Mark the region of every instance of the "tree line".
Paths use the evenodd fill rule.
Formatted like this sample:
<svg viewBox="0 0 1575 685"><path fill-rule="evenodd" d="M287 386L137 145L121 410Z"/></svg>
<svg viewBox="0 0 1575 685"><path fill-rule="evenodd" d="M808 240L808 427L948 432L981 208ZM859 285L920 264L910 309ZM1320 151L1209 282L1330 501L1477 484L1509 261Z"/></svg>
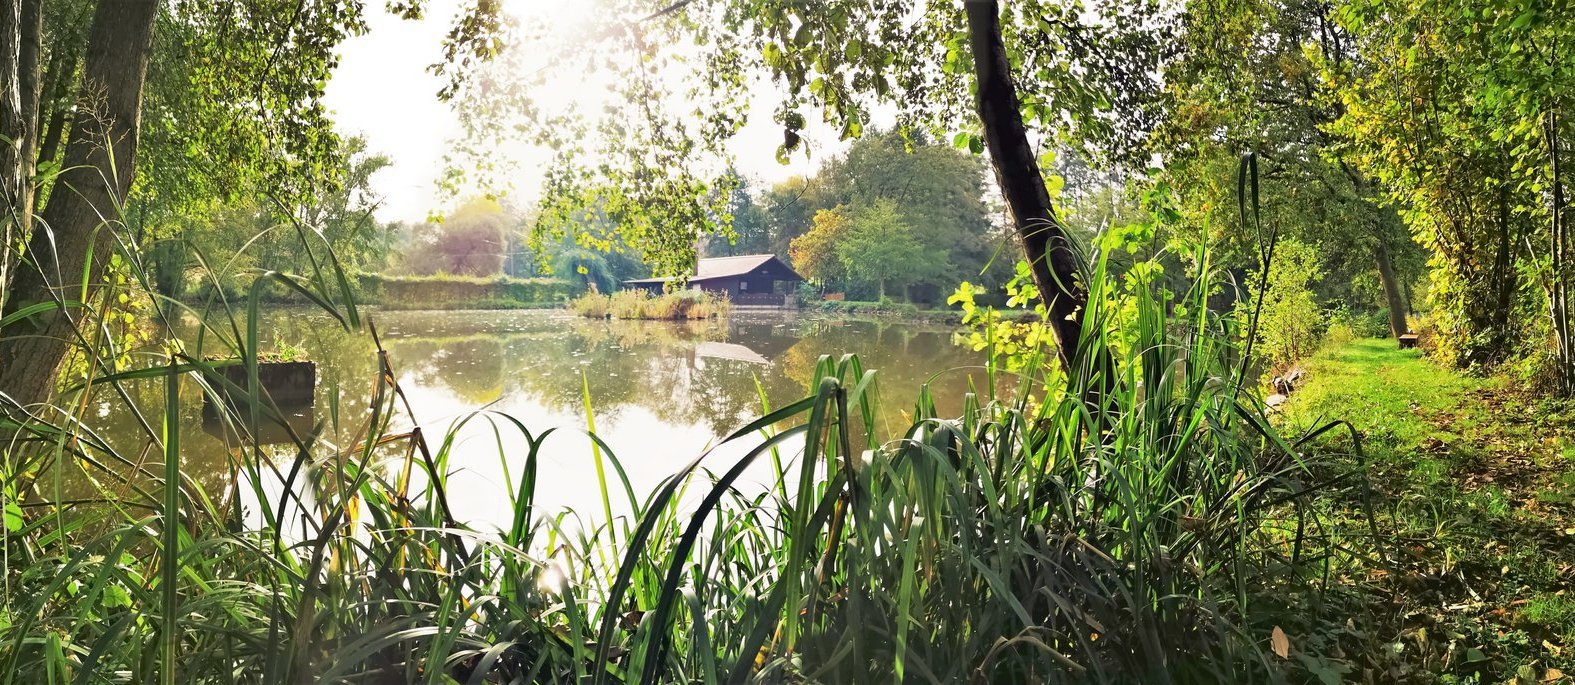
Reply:
<svg viewBox="0 0 1575 685"><path fill-rule="evenodd" d="M578 50L549 53L546 74L595 65L619 72L614 100L598 114L543 116L526 88L499 87L499 73L547 27L520 27L492 3L470 5L444 41L443 90L478 136L521 130L557 152L530 234L595 250L563 260L582 276L618 242L658 273L685 273L708 235L735 236L728 248L795 253L826 288L919 296L989 269L1006 235L1043 297L1059 355L1073 365L1087 293L1088 232L1134 216L1164 219L1155 239L1176 254L1205 243L1246 280L1268 283L1268 235L1313 248L1309 283L1329 301L1378 301L1393 335L1410 328L1407 313L1428 308L1440 356L1461 365L1546 364L1566 392L1575 386L1575 347L1570 330L1566 183L1571 73L1568 8L1548 0L1343 0L1208 0L1187 3L929 2L919 11L900 3L769 4L689 1L648 13L631 0ZM273 230L329 245L348 241L320 230L355 173L352 147L334 133L321 97L342 40L366 29L360 4L304 3L298 9L260 0L215 4L183 0L7 0L0 4L0 181L5 325L0 332L0 389L25 406L46 397L69 350L115 303L95 301L100 285L194 218L250 204ZM813 179L740 195L736 175L707 171L746 119L749 94L761 75L787 98L773 118L784 131L779 155L795 154L813 116L857 143ZM1246 221L1236 162L1247 151L1260 161L1254 221ZM651 104L683 98L696 106L685 120ZM875 131L874 110L895 110L897 132ZM388 5L409 18L429 9L417 0ZM510 128L480 125L522 113L526 122ZM977 177L981 158L994 181L986 194ZM998 195L1003 221L979 205Z"/></svg>

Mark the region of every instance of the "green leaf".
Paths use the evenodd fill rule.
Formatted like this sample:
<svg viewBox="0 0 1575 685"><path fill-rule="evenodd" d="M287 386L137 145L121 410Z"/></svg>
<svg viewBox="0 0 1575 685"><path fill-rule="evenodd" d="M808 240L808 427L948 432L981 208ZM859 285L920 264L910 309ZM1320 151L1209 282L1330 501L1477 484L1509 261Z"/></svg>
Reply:
<svg viewBox="0 0 1575 685"><path fill-rule="evenodd" d="M21 508L13 501L8 500L0 512L3 516L3 522L5 530L12 531L21 529L25 524L22 514Z"/></svg>
<svg viewBox="0 0 1575 685"><path fill-rule="evenodd" d="M793 40L794 44L800 47L807 46L813 38L813 34L808 23L804 23L799 26L794 35Z"/></svg>

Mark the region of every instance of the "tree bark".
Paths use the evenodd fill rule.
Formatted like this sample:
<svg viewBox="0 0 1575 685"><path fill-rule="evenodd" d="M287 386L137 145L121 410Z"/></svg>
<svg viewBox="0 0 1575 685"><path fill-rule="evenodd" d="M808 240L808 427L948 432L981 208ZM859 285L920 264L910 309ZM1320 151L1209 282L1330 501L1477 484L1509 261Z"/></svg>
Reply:
<svg viewBox="0 0 1575 685"><path fill-rule="evenodd" d="M90 302L111 251L111 233L134 176L144 86L151 51L158 0L100 0L96 7L85 52L79 102L83 110L75 119L65 156L40 227L29 237L27 255L28 263L18 269L8 309L12 311L37 302L77 300L85 288ZM45 401L52 392L61 363L77 336L76 321L64 311L32 317L0 331L0 390L24 406Z"/></svg>
<svg viewBox="0 0 1575 685"><path fill-rule="evenodd" d="M40 101L38 120L44 134L39 145L37 162L41 164L57 160L60 153L60 144L65 132L71 105L70 95L76 83L80 46L55 46L44 94ZM34 212L40 212L43 204L42 199L48 194L40 193L34 200Z"/></svg>
<svg viewBox="0 0 1575 685"><path fill-rule="evenodd" d="M20 147L20 159L22 179L20 208L31 208L34 185L31 181L34 172L39 139L38 105L41 95L40 55L43 26L42 0L20 0L20 54L18 62L18 81L23 129ZM26 236L32 220L31 212L20 210L21 236ZM11 2L16 0L0 0L4 2Z"/></svg>
<svg viewBox="0 0 1575 685"><path fill-rule="evenodd" d="M1381 239L1376 241L1374 255L1380 281L1389 311L1389 321L1392 335L1397 340L1408 331L1407 319L1408 307L1395 273L1391 254L1387 245Z"/></svg>
<svg viewBox="0 0 1575 685"><path fill-rule="evenodd" d="M1070 377L1077 367L1079 341L1087 298L1086 287L1079 280L1081 257L1055 214L1033 147L1030 145L1001 32L998 1L992 0L967 0L965 9L976 78L978 113L996 177L1049 315L1047 323L1055 334L1060 357Z"/></svg>
<svg viewBox="0 0 1575 685"><path fill-rule="evenodd" d="M20 233L21 216L25 207L21 202L24 182L22 144L26 135L21 96L22 10L20 0L0 0L0 305L6 300L6 286L10 283L13 245Z"/></svg>

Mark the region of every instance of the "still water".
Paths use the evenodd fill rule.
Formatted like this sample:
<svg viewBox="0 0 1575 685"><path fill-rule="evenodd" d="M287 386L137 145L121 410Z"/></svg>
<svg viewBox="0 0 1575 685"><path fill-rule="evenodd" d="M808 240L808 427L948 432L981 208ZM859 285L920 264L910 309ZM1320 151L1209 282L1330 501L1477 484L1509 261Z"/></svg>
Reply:
<svg viewBox="0 0 1575 685"><path fill-rule="evenodd" d="M983 354L955 344L949 327L893 322L821 320L791 313L736 313L723 322L590 321L561 311L389 311L370 314L410 406L408 417L401 406L398 427L421 426L435 446L454 424L480 409L508 415L536 434L556 427L541 456L537 506L589 514L602 508L588 426L586 397L596 432L621 462L637 495L643 498L668 476L761 413L763 394L774 408L804 397L819 356L853 353L877 373L884 438L901 435L921 385L929 383L943 414L959 412L969 384L981 389L986 385ZM324 440L343 446L355 444L368 412L377 369L375 343L367 333L347 333L330 318L304 309L268 311L261 326L264 347L296 348L318 364L317 400L300 427L322 424ZM473 524L506 523L509 513L507 481L517 478L526 452L524 438L505 422L476 418L457 430L450 462L450 499L456 518ZM202 432L188 429L183 436L185 471L215 493L226 490L232 459L247 458L211 420ZM135 418L115 402L101 403L96 421L113 440L137 441L139 429ZM752 446L750 439L718 448L705 465L719 471ZM185 426L201 425L202 393L192 385L182 392ZM149 386L136 394L157 404L157 382L139 381Z"/></svg>

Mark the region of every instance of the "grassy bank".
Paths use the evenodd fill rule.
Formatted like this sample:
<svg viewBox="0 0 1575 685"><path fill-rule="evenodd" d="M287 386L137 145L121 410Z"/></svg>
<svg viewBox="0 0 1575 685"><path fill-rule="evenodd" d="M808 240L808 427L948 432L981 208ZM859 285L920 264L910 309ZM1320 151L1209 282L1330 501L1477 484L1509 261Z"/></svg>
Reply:
<svg viewBox="0 0 1575 685"><path fill-rule="evenodd" d="M1366 473L1371 492L1353 486L1332 489L1316 503L1328 514L1330 539L1338 545L1372 549L1373 554L1347 556L1336 577L1339 592L1330 594L1327 614L1303 627L1318 652L1331 653L1336 646L1349 657L1339 662L1347 678L1394 682L1555 682L1561 673L1575 673L1575 468L1575 407L1522 393L1501 379L1468 377L1434 365L1414 351L1400 351L1390 340L1362 340L1321 351L1306 363L1307 380L1286 405L1285 424L1305 427L1332 415L1346 419L1357 429L1367 460L1356 459L1353 439L1347 431L1331 432L1318 446L1331 460L1329 474Z"/></svg>
<svg viewBox="0 0 1575 685"><path fill-rule="evenodd" d="M731 309L731 304L726 298L708 292L685 290L656 295L637 290L623 290L607 295L588 293L569 301L568 308L578 315L589 318L639 319L658 320L699 320L726 316Z"/></svg>
<svg viewBox="0 0 1575 685"><path fill-rule="evenodd" d="M963 321L963 311L951 308L922 309L912 303L888 301L878 302L822 300L804 304L804 311L812 313L841 317L909 321L945 325L961 325ZM999 313L1002 319L1020 321L1031 320L1031 312L1019 310L1004 310Z"/></svg>

